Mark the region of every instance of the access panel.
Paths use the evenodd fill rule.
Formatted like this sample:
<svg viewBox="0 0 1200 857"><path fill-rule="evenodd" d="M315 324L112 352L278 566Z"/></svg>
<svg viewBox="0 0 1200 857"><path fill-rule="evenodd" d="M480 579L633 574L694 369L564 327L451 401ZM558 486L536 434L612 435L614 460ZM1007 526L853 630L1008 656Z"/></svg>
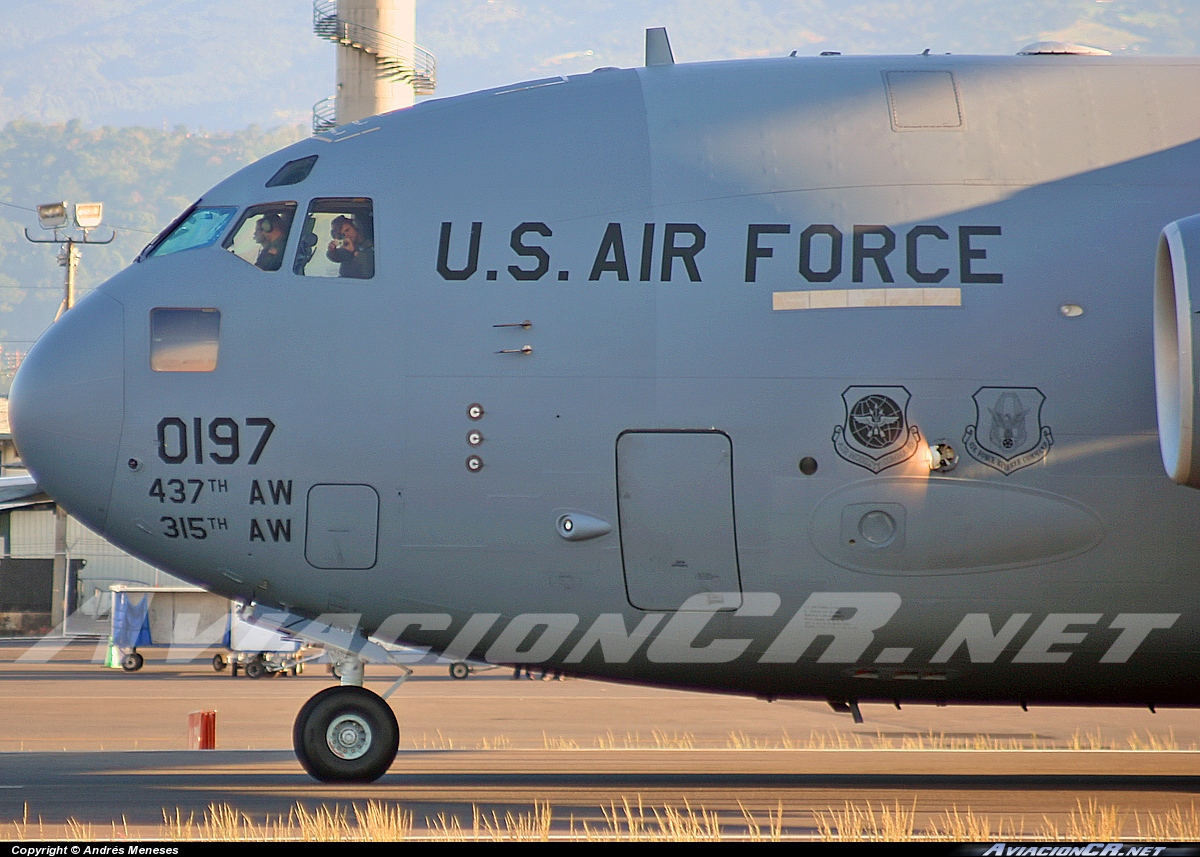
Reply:
<svg viewBox="0 0 1200 857"><path fill-rule="evenodd" d="M724 610L740 607L740 580L737 557L732 474L732 448L729 436L719 431L625 431L617 440L617 481L619 520L626 589L630 605L645 610L677 610L684 601L696 594L709 593L712 605Z"/></svg>
<svg viewBox="0 0 1200 857"><path fill-rule="evenodd" d="M321 569L368 569L374 566L376 561L379 507L379 495L371 486L359 484L318 484L308 491L305 556L311 566Z"/></svg>

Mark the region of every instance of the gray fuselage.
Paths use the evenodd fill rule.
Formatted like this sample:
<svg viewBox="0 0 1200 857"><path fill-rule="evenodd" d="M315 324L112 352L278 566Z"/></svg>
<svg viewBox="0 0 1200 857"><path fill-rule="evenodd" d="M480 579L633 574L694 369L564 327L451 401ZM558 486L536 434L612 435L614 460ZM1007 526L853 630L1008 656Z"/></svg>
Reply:
<svg viewBox="0 0 1200 857"><path fill-rule="evenodd" d="M1152 299L1156 247L1164 225L1200 211L1200 61L1047 56L1005 57L792 58L601 71L422 104L304 141L246 168L205 194L199 205L232 208L324 198L372 201L375 273L368 279L293 274L300 215L278 271L259 270L220 245L142 258L71 310L32 350L12 390L14 434L37 481L75 515L133 554L215 591L306 615L350 614L368 633L498 663L536 661L584 675L766 695L855 699L1198 704L1200 495L1166 476L1157 445ZM152 371L150 315L160 308L219 310L219 356L212 371ZM316 154L316 165L300 183L265 187L284 164ZM958 456L954 468L931 472L931 443Z"/></svg>

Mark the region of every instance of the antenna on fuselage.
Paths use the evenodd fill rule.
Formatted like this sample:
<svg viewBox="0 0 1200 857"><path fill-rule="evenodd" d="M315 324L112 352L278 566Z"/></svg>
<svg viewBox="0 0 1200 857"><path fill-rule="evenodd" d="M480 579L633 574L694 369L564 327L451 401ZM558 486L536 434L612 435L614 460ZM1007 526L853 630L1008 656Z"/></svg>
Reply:
<svg viewBox="0 0 1200 857"><path fill-rule="evenodd" d="M646 32L645 55L645 63L646 67L661 65L671 65L675 63L666 28L659 27L657 28L648 28Z"/></svg>

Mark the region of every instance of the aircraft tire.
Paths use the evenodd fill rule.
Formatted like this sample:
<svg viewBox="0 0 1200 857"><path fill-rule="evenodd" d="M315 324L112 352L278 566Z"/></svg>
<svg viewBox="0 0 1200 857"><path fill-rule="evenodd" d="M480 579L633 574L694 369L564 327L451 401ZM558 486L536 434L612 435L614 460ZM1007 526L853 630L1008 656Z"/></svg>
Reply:
<svg viewBox="0 0 1200 857"><path fill-rule="evenodd" d="M373 782L386 773L395 759L399 741L399 728L394 714L386 701L371 691L356 686L339 686L326 689L308 700L297 715L293 730L293 742L296 755L302 766L312 777L322 782Z"/></svg>
<svg viewBox="0 0 1200 857"><path fill-rule="evenodd" d="M461 661L456 661L449 666L449 674L452 679L462 680L468 678L470 674L470 669L468 665Z"/></svg>
<svg viewBox="0 0 1200 857"><path fill-rule="evenodd" d="M124 656L121 662L122 669L128 672L135 672L141 669L144 664L144 657L135 651Z"/></svg>

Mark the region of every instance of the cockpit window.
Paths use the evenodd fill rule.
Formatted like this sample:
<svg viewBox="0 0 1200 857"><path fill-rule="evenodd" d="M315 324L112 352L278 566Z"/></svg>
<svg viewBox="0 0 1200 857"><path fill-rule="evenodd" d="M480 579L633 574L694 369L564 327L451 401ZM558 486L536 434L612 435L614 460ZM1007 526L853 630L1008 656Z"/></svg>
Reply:
<svg viewBox="0 0 1200 857"><path fill-rule="evenodd" d="M149 252L148 256L162 256L186 250L211 246L219 240L226 227L238 212L236 207L197 207Z"/></svg>
<svg viewBox="0 0 1200 857"><path fill-rule="evenodd" d="M296 202L281 202L254 206L247 209L222 246L240 258L264 271L276 271L281 268L288 238L296 210Z"/></svg>
<svg viewBox="0 0 1200 857"><path fill-rule="evenodd" d="M372 200L363 198L346 199L315 199L309 206L293 267L294 272L305 276L368 279L373 277L375 268L373 214Z"/></svg>

